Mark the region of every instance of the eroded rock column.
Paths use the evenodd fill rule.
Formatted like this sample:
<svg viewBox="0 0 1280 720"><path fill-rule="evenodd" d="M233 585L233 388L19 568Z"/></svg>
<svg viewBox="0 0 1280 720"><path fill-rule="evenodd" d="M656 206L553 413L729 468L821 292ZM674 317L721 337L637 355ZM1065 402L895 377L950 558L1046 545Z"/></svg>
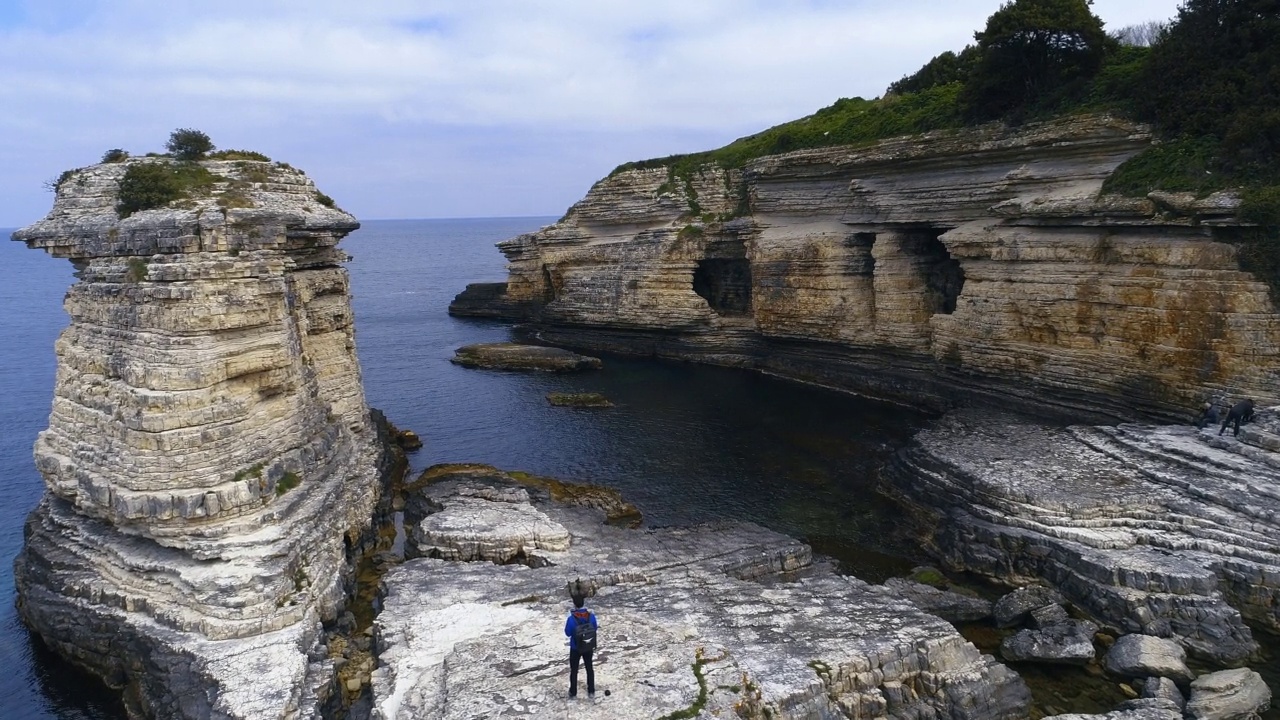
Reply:
<svg viewBox="0 0 1280 720"><path fill-rule="evenodd" d="M119 218L115 208L119 182L132 164L173 162L167 159L138 159L73 171L61 183L49 217L15 234L15 239L73 261L79 272L64 304L72 322L57 342L58 369L49 428L36 440L35 459L48 491L28 521L26 547L15 563L20 615L55 650L123 688L132 710L151 717L311 717L324 696L328 661L309 658L324 619L331 618L346 600L352 549L358 545L379 497L378 450L360 383L344 254L335 245L359 224L320 193L303 174L285 165L251 161L201 162L212 183L173 204Z"/></svg>

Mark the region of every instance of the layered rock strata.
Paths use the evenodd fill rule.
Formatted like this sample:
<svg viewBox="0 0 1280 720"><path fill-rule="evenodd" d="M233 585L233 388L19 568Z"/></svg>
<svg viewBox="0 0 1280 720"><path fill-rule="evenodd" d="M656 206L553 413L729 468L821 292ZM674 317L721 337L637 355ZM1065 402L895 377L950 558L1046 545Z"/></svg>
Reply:
<svg viewBox="0 0 1280 720"><path fill-rule="evenodd" d="M1170 639L1201 659L1230 666L1253 659L1258 647L1246 620L1272 630L1280 629L1280 502L1280 417L1268 408L1236 438L1212 428L1124 424L1114 427L1057 427L976 411L955 412L918 434L912 445L897 455L884 475L884 489L912 511L921 540L951 569L972 571L1018 585L1036 578L1047 580L1075 605L1112 630Z"/></svg>
<svg viewBox="0 0 1280 720"><path fill-rule="evenodd" d="M730 171L710 164L685 177L666 167L621 171L601 181L556 224L498 245L510 262L507 286L475 286L458 297L453 313L536 319L541 338L560 344L747 366L854 391L943 408L974 398L1070 417L1181 417L1214 394L1251 394L1262 402L1279 401L1280 323L1265 283L1238 268L1233 196L1200 199L1157 193L1140 200L1099 194L1108 173L1151 143L1146 129L1105 116L1084 116L1016 128L990 126L887 140L868 147L828 147L762 158Z"/></svg>
<svg viewBox="0 0 1280 720"><path fill-rule="evenodd" d="M335 245L359 224L317 191L309 178L286 165L249 161L200 162L206 183L180 202L119 218L116 209L119 183L130 166L172 162L148 158L79 169L63 178L49 216L15 234L14 239L74 262L78 279L64 302L71 321L56 344L58 366L50 424L35 443L35 459L47 493L27 522L25 547L15 563L19 611L25 622L55 650L123 689L134 715L170 718L292 718L313 716L326 697L331 668L316 646L322 623L344 606L352 576L352 564L380 495L379 468L384 460L361 388L344 255Z"/></svg>
<svg viewBox="0 0 1280 720"><path fill-rule="evenodd" d="M754 718L857 717L1026 718L1030 697L1020 678L963 639L951 625L916 608L896 592L814 566L808 546L745 522L651 530L630 530L605 524L601 511L551 502L546 492L489 469L471 468L439 473L405 508L411 554L427 556L405 562L384 577L385 601L376 622L380 668L373 674L375 717L390 720L413 718L537 717L632 718L715 716ZM594 591L588 602L600 619L600 644L595 656L596 698L567 699L565 618L570 605L566 589L571 583ZM426 515L409 517L409 507L423 507Z"/></svg>

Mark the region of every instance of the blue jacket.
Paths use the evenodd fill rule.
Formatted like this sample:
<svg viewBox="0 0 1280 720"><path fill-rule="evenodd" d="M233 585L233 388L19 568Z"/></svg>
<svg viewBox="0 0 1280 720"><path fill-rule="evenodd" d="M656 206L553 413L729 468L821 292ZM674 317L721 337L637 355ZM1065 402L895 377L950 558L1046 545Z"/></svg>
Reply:
<svg viewBox="0 0 1280 720"><path fill-rule="evenodd" d="M565 625L565 633L569 638L570 646L571 650L576 650L576 641L574 637L574 630L576 629L578 621L574 614L576 612L586 612L593 627L598 628L598 622L594 614L588 609L584 607L570 612Z"/></svg>

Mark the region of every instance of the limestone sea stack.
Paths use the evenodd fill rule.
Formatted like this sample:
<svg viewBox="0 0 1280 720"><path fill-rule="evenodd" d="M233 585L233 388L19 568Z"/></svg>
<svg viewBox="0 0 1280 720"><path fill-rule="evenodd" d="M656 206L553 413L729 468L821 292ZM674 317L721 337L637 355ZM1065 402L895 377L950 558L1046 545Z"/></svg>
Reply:
<svg viewBox="0 0 1280 720"><path fill-rule="evenodd" d="M169 158L137 158L70 171L59 181L54 207L46 218L15 233L14 239L73 262L78 275L64 302L71 321L56 344L58 366L50 424L35 443L35 462L46 483L45 496L27 521L25 548L14 563L19 613L55 651L123 689L131 715L169 718L305 718L315 716L326 695L332 666L316 648L323 620L333 618L346 602L353 565L380 496L380 450L360 382L344 253L335 246L359 224L320 193L304 174L284 164L245 159L180 163ZM123 216L117 208L122 178L138 171L185 177L186 192L176 201Z"/></svg>
<svg viewBox="0 0 1280 720"><path fill-rule="evenodd" d="M938 409L977 399L1073 419L1185 418L1214 394L1251 395L1262 405L1279 402L1280 324L1265 281L1241 270L1238 241L1245 230L1234 214L1239 199L1227 192L1200 199L1161 192L1135 199L1102 194L1103 182L1118 165L1151 145L1148 129L1107 115L1085 115L1011 128L998 124L883 140L872 145L809 149L758 158L729 170L712 162L694 169L645 163L603 178L556 224L498 244L510 263L507 285L475 287L459 296L452 312L534 320L540 340L575 347L753 367L775 374Z"/></svg>

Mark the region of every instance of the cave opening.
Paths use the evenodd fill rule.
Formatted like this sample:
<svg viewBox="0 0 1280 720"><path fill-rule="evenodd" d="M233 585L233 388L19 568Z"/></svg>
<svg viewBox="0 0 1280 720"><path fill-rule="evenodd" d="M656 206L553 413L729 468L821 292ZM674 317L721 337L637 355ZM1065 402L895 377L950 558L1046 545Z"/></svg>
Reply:
<svg viewBox="0 0 1280 720"><path fill-rule="evenodd" d="M951 257L947 249L940 239L946 229L933 229L920 234L915 248L922 260L919 266L927 289L929 303L934 314L952 314L956 308L958 298L962 291L965 280L964 272L959 262Z"/></svg>
<svg viewBox="0 0 1280 720"><path fill-rule="evenodd" d="M751 314L751 271L749 259L743 258L704 258L698 262L694 270L693 287L695 292L706 300L713 311L723 316L738 316Z"/></svg>

